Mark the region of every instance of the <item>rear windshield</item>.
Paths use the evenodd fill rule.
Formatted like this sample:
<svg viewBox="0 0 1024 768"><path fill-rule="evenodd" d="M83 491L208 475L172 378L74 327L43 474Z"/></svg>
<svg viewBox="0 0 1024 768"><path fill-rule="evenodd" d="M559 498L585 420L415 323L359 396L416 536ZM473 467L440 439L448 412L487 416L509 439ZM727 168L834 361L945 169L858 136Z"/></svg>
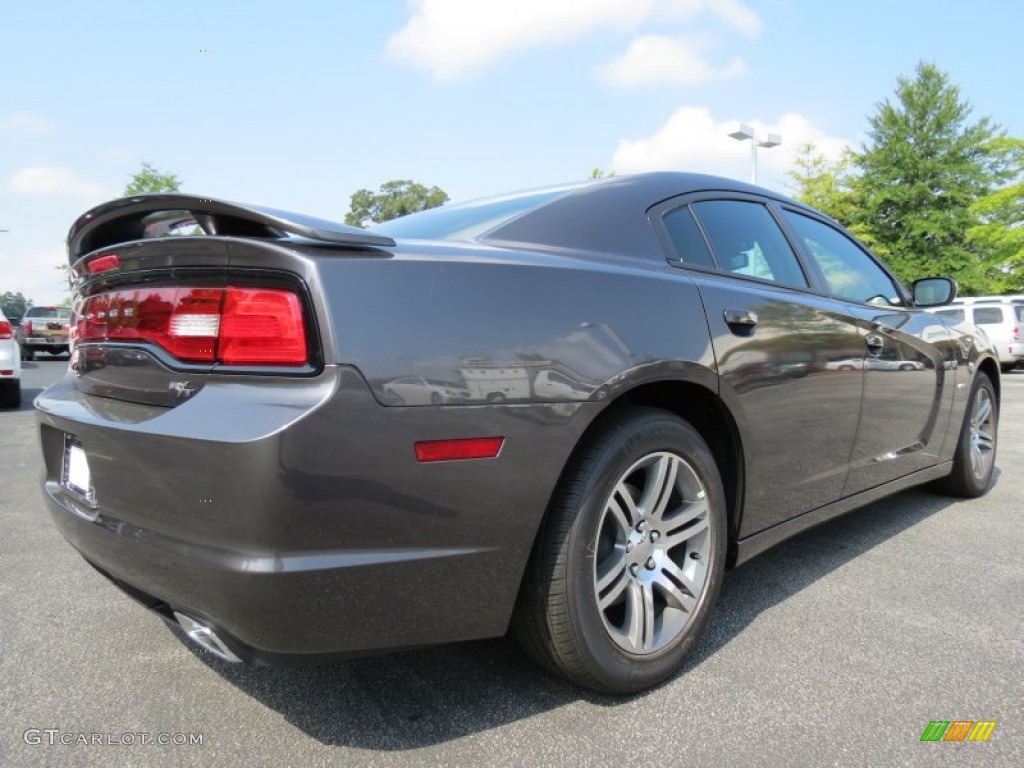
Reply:
<svg viewBox="0 0 1024 768"><path fill-rule="evenodd" d="M32 319L35 318L58 317L64 320L70 319L72 311L68 308L58 307L31 307L25 313L24 318Z"/></svg>
<svg viewBox="0 0 1024 768"><path fill-rule="evenodd" d="M371 230L399 239L431 239L466 240L478 237L522 214L563 195L575 185L481 200L452 206L446 206L397 218L379 225L374 225Z"/></svg>

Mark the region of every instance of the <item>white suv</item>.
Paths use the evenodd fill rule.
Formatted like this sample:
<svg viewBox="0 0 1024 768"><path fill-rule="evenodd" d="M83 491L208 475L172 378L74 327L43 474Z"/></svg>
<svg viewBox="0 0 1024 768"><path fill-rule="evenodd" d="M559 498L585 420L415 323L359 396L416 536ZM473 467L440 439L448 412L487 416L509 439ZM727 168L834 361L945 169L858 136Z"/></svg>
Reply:
<svg viewBox="0 0 1024 768"><path fill-rule="evenodd" d="M20 378L21 372L21 358L19 346L14 337L13 326L0 309L0 407L19 407L21 400Z"/></svg>
<svg viewBox="0 0 1024 768"><path fill-rule="evenodd" d="M951 320L955 323L966 323L981 328L996 349L1003 372L1007 372L1024 361L1024 302L1016 298L990 297L956 299L953 305L934 310L934 314Z"/></svg>

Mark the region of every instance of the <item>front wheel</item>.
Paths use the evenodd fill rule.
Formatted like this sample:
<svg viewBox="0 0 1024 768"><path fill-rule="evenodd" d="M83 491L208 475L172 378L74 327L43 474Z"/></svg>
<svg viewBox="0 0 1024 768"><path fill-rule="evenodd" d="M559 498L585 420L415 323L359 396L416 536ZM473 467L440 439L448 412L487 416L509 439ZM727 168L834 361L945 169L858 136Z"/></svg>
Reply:
<svg viewBox="0 0 1024 768"><path fill-rule="evenodd" d="M707 443L689 424L669 413L651 409L630 409L611 418L582 446L563 476L538 536L517 605L513 630L527 652L548 668L587 688L608 693L630 693L654 686L674 674L705 628L722 581L726 548L726 507L720 476Z"/></svg>
<svg viewBox="0 0 1024 768"><path fill-rule="evenodd" d="M995 464L998 422L998 406L992 381L986 374L979 372L973 383L965 417L959 436L951 474L938 482L939 490L954 496L973 498L984 495L989 489Z"/></svg>

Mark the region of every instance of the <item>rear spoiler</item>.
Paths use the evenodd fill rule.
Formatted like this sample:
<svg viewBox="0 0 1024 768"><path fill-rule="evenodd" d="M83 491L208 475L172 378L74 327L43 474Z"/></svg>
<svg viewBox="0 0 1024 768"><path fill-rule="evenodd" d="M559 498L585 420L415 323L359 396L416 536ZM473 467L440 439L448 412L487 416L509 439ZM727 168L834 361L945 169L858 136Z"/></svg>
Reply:
<svg viewBox="0 0 1024 768"><path fill-rule="evenodd" d="M207 235L251 237L278 237L286 233L322 242L347 246L395 246L393 238L342 224L281 210L181 194L146 194L117 199L100 205L88 211L77 219L69 231L67 240L69 261L72 266L83 256L96 250L120 243L152 237L145 230L155 221L178 218L187 213ZM160 213L169 214L161 218Z"/></svg>

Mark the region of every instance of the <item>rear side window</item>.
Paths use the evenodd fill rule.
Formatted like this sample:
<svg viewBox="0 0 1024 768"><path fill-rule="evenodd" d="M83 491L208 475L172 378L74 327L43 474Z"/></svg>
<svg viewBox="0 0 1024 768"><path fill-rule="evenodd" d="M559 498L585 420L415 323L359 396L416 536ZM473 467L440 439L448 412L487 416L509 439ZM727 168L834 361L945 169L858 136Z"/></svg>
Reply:
<svg viewBox="0 0 1024 768"><path fill-rule="evenodd" d="M663 220L675 251L679 258L686 263L709 268L716 266L706 242L689 208L683 207L667 213Z"/></svg>
<svg viewBox="0 0 1024 768"><path fill-rule="evenodd" d="M708 236L720 269L737 274L760 278L798 287L808 287L808 282L793 251L769 211L759 203L734 200L715 200L694 203L692 208Z"/></svg>
<svg viewBox="0 0 1024 768"><path fill-rule="evenodd" d="M974 320L977 325L995 325L1002 324L1003 320L1003 313L1001 307L978 307L974 309Z"/></svg>
<svg viewBox="0 0 1024 768"><path fill-rule="evenodd" d="M1024 307L1018 304L1014 305L1015 318L1018 323L1024 323Z"/></svg>

